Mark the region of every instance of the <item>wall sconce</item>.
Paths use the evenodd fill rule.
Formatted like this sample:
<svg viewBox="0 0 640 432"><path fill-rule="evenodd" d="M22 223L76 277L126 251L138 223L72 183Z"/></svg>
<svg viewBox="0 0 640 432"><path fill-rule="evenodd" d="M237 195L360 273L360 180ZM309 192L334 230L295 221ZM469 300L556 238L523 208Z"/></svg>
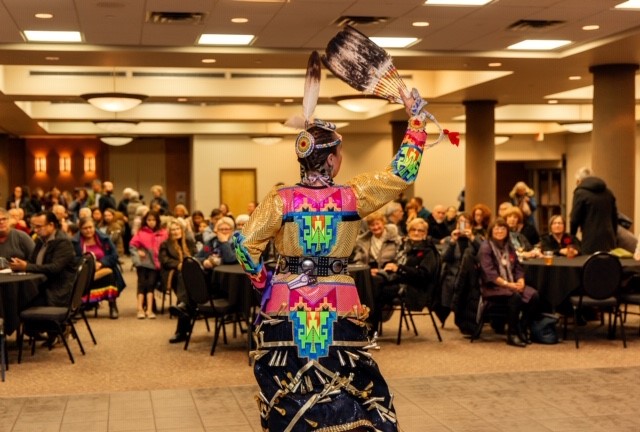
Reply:
<svg viewBox="0 0 640 432"><path fill-rule="evenodd" d="M61 173L69 173L71 170L71 158L67 156L68 157L59 157L59 169Z"/></svg>
<svg viewBox="0 0 640 432"><path fill-rule="evenodd" d="M85 156L84 159L84 172L86 173L95 172L96 170L96 164L95 157L93 156Z"/></svg>
<svg viewBox="0 0 640 432"><path fill-rule="evenodd" d="M44 157L35 157L35 172L39 173L42 172L42 173L46 172L47 166L46 158Z"/></svg>

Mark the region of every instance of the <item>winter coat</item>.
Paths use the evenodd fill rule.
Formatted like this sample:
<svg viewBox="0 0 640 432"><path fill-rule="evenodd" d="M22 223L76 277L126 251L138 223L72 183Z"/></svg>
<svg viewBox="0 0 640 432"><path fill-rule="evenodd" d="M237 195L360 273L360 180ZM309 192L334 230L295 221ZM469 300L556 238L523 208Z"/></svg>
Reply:
<svg viewBox="0 0 640 432"><path fill-rule="evenodd" d="M159 257L159 252L161 244L168 238L168 234L166 230L162 228L156 231L151 230L150 228L145 226L137 232L135 236L131 239L130 246L131 257L134 265L157 270L161 268ZM146 256L143 261L138 254L138 250L142 250L146 251Z"/></svg>
<svg viewBox="0 0 640 432"><path fill-rule="evenodd" d="M385 225L385 229L382 235L382 245L376 261L370 254L370 252L373 234L369 231L363 234L358 237L354 251L354 262L359 264L368 265L373 265L380 269L386 264L390 262L396 262L397 258L397 253L401 243L401 239L398 234L395 225Z"/></svg>
<svg viewBox="0 0 640 432"><path fill-rule="evenodd" d="M110 238L106 235L99 231L96 231L97 241L105 256L100 261L103 267L109 268L112 270L115 277L115 285L120 293L126 286L120 267L118 254L115 246ZM76 256L81 258L84 252L83 243L79 232L74 235L72 241Z"/></svg>
<svg viewBox="0 0 640 432"><path fill-rule="evenodd" d="M597 177L585 177L575 189L573 196L573 204L570 219L570 234L575 235L580 227L582 234L582 251L586 254L591 254L598 251L608 251L616 248L617 215L616 201L614 195L606 186L605 182Z"/></svg>

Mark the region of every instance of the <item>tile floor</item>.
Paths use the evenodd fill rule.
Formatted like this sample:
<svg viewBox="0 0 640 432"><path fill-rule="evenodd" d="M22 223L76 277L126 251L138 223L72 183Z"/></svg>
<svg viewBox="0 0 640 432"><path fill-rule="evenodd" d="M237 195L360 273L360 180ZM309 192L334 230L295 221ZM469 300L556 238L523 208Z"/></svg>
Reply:
<svg viewBox="0 0 640 432"><path fill-rule="evenodd" d="M446 376L391 380L402 432L474 432L505 431L514 432L579 431L583 432L600 431L640 431L639 403L637 398L640 367ZM173 431L260 432L254 399L255 385L184 390L158 390L104 394L18 398L0 398L0 432L60 432Z"/></svg>

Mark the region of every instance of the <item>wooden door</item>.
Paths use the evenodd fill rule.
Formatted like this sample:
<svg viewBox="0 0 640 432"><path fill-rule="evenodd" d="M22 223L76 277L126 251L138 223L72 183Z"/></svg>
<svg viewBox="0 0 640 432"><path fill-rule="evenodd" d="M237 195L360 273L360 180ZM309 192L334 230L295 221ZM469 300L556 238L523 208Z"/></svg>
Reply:
<svg viewBox="0 0 640 432"><path fill-rule="evenodd" d="M256 169L220 169L220 202L227 204L234 216L244 213L246 213L247 204L251 201L256 201L256 193L257 189L256 178Z"/></svg>

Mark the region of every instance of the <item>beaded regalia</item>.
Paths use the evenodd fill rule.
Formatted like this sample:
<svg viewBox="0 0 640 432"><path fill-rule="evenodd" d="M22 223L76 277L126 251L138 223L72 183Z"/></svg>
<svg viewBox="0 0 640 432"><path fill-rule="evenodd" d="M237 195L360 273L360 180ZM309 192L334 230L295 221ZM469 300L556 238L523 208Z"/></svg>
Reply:
<svg viewBox="0 0 640 432"><path fill-rule="evenodd" d="M369 339L367 328L368 307L361 304L356 286L347 269L347 259L352 253L363 218L395 198L416 180L426 139L424 103L416 92L412 114L401 147L391 162L384 170L356 176L343 185L335 185L330 167L325 171L301 170L301 182L293 186L275 186L260 203L243 229L234 239L238 260L251 279L255 288L262 291L262 307L255 335L257 347L252 353L255 376L261 389L257 397L263 429L270 432L311 431L319 432L363 430L392 432L397 430L397 420L393 405L393 398L369 351L378 348L375 338ZM338 154L341 140L331 124L312 118L312 110L306 109L302 125L304 130L297 136L295 150L301 166L318 152ZM273 276L266 268L260 256L272 238L280 256ZM314 52L309 67L319 79L319 66ZM318 94L316 87L307 84L304 92Z"/></svg>

